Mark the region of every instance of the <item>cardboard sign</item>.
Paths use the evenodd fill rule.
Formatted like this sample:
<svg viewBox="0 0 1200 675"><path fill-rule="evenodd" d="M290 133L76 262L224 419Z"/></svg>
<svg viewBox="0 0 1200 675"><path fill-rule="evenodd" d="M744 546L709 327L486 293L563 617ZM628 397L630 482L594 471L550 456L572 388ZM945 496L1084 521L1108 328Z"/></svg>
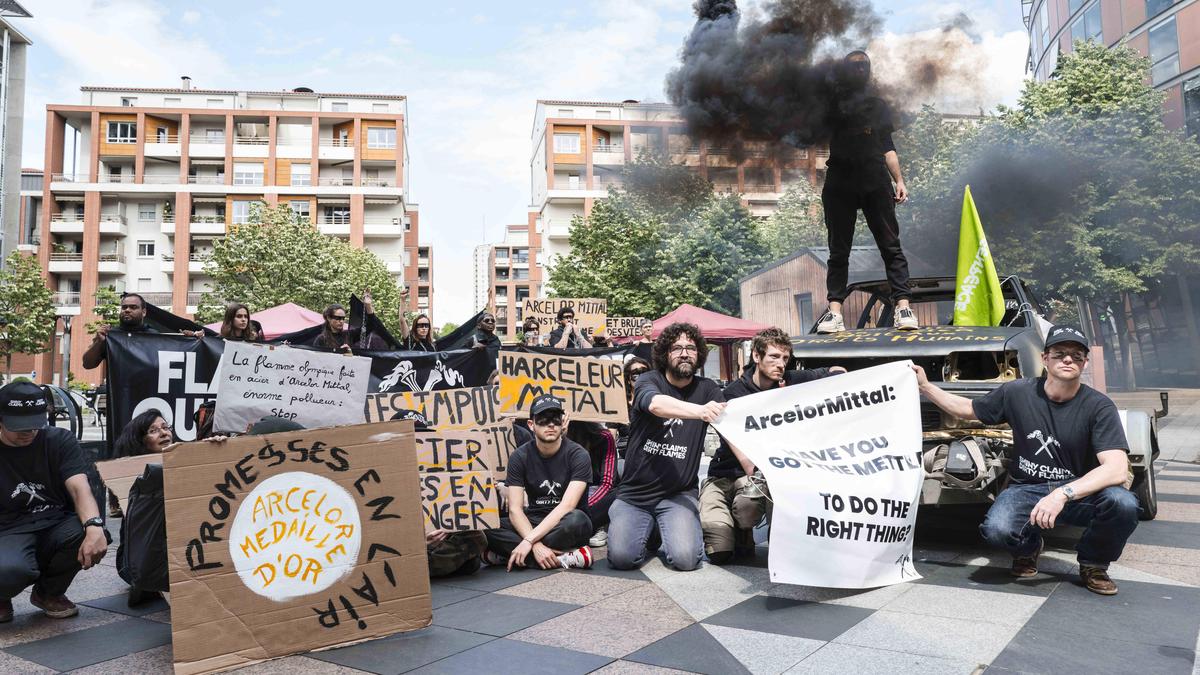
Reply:
<svg viewBox="0 0 1200 675"><path fill-rule="evenodd" d="M456 530L480 530L500 527L499 497L495 481L505 478L494 474L498 461L497 451L490 434L476 431L434 431L416 433L416 448L426 532L439 529Z"/></svg>
<svg viewBox="0 0 1200 675"><path fill-rule="evenodd" d="M524 301L523 313L526 319L533 318L537 320L542 335L547 336L558 326L556 315L561 307L570 307L574 309L576 324L590 336L606 328L607 300L592 298L567 298L537 299L529 298Z"/></svg>
<svg viewBox="0 0 1200 675"><path fill-rule="evenodd" d="M412 422L391 422L233 438L221 443L189 443L172 446L163 455L172 606L173 650L176 674L205 673L245 665L277 657L376 638L429 626L432 614L419 494L413 488L418 478Z"/></svg>
<svg viewBox="0 0 1200 675"><path fill-rule="evenodd" d="M533 401L539 396L548 393L563 399L568 417L573 420L628 423L628 410L625 392L623 365L619 360L588 357L571 357L530 352L501 351L499 357L499 390L501 415L527 416Z"/></svg>
<svg viewBox="0 0 1200 675"><path fill-rule="evenodd" d="M654 324L651 320L644 317L608 317L606 320L605 333L610 339L621 338L640 338L645 330L649 328Z"/></svg>
<svg viewBox="0 0 1200 675"><path fill-rule="evenodd" d="M128 496L130 488L136 479L144 474L145 467L149 464L162 464L162 454L147 454L99 462L94 465L109 490L116 494L122 511L127 509Z"/></svg>
<svg viewBox="0 0 1200 675"><path fill-rule="evenodd" d="M924 477L918 388L908 361L887 364L793 386L766 391L730 400L723 416L713 425L718 432L753 461L767 478L774 505L769 563L772 582L839 588L869 588L920 579L911 556L920 492Z"/></svg>
<svg viewBox="0 0 1200 675"><path fill-rule="evenodd" d="M266 416L274 415L294 420L307 428L355 424L362 421L360 412L368 390L371 366L369 358L282 347L230 342L225 349L217 376L218 392L213 429L225 432L244 432L248 425Z"/></svg>
<svg viewBox="0 0 1200 675"><path fill-rule="evenodd" d="M431 429L438 431L473 431L485 434L491 439L494 449L495 464L492 471L497 480L503 480L507 472L508 458L516 448L511 419L500 416L499 388L495 386L430 391L390 392L367 395L364 417L368 423L389 420L406 410L414 410L422 413L429 422Z"/></svg>

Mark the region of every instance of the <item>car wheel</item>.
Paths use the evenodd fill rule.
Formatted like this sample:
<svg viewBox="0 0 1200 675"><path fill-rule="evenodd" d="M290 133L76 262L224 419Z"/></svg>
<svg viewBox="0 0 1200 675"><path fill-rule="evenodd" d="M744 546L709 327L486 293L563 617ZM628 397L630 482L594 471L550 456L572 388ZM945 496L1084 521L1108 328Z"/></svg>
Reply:
<svg viewBox="0 0 1200 675"><path fill-rule="evenodd" d="M1153 469L1153 465L1147 469L1136 473L1132 489L1139 501L1139 520L1146 521L1153 520L1157 514L1157 499L1156 480Z"/></svg>

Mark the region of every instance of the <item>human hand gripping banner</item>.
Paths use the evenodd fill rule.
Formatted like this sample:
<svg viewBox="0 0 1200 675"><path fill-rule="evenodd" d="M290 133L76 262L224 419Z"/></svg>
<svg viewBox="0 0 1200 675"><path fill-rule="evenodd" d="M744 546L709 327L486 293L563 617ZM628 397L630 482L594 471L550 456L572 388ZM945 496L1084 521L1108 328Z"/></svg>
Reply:
<svg viewBox="0 0 1200 675"><path fill-rule="evenodd" d="M912 560L912 543L924 470L921 460L921 431L918 388L908 361L883 365L734 399L714 428L756 464L766 477L774 504L769 551L770 577L774 582L833 588L870 588L920 579Z"/></svg>

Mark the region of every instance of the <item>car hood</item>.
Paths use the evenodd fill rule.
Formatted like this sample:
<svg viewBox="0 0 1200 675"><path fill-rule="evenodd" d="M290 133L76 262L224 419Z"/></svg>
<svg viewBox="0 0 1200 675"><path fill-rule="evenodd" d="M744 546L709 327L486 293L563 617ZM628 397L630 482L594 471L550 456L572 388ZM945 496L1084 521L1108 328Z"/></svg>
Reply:
<svg viewBox="0 0 1200 675"><path fill-rule="evenodd" d="M960 326L938 326L909 331L903 331L892 328L860 329L825 335L810 334L792 338L793 354L798 358L863 358L929 356L945 355L953 352L976 351L1003 351L1013 338L1027 332L1037 335L1033 328L978 327Z"/></svg>

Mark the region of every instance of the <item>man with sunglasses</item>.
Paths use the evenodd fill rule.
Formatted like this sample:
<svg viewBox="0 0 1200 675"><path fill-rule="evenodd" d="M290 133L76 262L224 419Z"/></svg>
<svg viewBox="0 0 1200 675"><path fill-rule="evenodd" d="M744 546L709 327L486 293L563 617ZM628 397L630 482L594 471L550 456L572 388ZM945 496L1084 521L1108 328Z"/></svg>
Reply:
<svg viewBox="0 0 1200 675"><path fill-rule="evenodd" d="M120 305L120 312L118 318L118 328L123 331L153 333L158 332L145 324L146 310L145 300L139 295L132 293L122 294ZM88 370L96 368L107 359L106 346L107 333L111 330L112 326L104 324L98 327L91 344L82 357L82 365Z"/></svg>
<svg viewBox="0 0 1200 675"><path fill-rule="evenodd" d="M473 336L473 348L477 350L487 350L493 367L501 348L501 341L495 333L496 321L495 314L486 311L481 317Z"/></svg>
<svg viewBox="0 0 1200 675"><path fill-rule="evenodd" d="M562 399L545 393L532 403L528 425L534 436L534 441L521 446L510 455L506 480L508 516L501 519L501 528L486 531L488 548L483 557L487 564L525 567L535 564L543 569L564 568L591 568L592 555L587 543L592 533L592 524L585 512L578 508L591 479L591 461L588 452L578 444L566 438L566 422Z"/></svg>
<svg viewBox="0 0 1200 675"><path fill-rule="evenodd" d="M1117 408L1110 398L1079 382L1088 354L1088 340L1078 328L1057 324L1048 331L1042 358L1045 378L1029 377L1006 383L975 400L951 394L929 382L921 366L913 366L922 395L946 412L963 420L978 420L990 425L1006 423L1012 427L1015 456L1009 466L1010 485L999 494L980 528L986 541L1013 554L1012 575L1019 578L1036 576L1038 559L1044 547L1042 532L1061 522L1086 528L1076 547L1082 581L1088 590L1103 595L1116 595L1117 587L1106 572L1110 563L1118 559L1138 523L1138 498L1123 486L1129 472L1128 445Z"/></svg>
<svg viewBox="0 0 1200 675"><path fill-rule="evenodd" d="M575 320L575 312L573 307L564 306L557 311L556 320L559 326L550 333L549 341L551 346L561 349L566 348L578 349L593 347L592 343L588 338L579 328Z"/></svg>

